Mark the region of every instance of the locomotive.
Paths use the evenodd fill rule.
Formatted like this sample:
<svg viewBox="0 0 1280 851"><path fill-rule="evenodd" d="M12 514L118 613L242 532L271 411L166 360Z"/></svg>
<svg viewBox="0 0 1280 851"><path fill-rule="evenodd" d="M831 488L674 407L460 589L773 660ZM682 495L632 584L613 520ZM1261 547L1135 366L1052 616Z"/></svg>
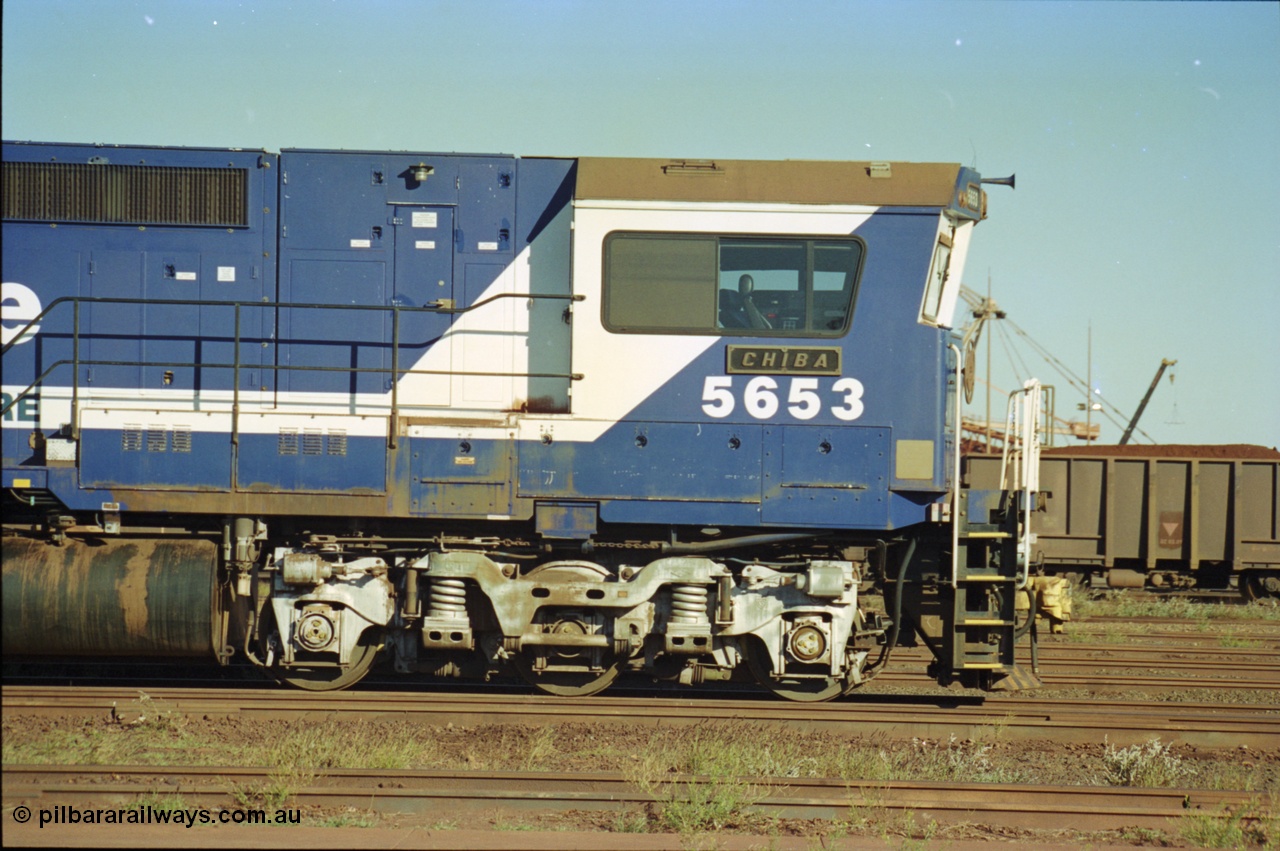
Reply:
<svg viewBox="0 0 1280 851"><path fill-rule="evenodd" d="M924 642L937 682L986 689L1035 685L1013 652L1029 620L1017 598L1037 599L1028 555L1036 487L1035 382L1010 398L1027 436L991 488L962 487L957 432L967 377L953 318L970 235L987 213L987 182L974 169L954 164L527 157L417 152L216 149L6 142L3 148L3 316L4 656L203 656L254 663L292 686L325 691L355 684L381 658L397 673L479 678L514 673L550 694L593 695L629 672L687 684L746 678L789 700L824 700L847 693L882 671L894 646Z"/></svg>

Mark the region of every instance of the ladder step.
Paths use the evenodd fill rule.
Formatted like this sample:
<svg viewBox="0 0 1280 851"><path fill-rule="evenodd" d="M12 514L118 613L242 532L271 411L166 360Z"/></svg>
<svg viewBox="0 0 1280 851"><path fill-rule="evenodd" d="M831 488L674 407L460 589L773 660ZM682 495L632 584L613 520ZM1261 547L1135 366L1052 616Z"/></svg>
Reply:
<svg viewBox="0 0 1280 851"><path fill-rule="evenodd" d="M971 670L990 670L995 671L1000 670L1004 670L1005 666L1001 663L987 663L965 662L962 669Z"/></svg>
<svg viewBox="0 0 1280 851"><path fill-rule="evenodd" d="M1008 621L997 618L972 618L961 620L957 625L962 627L975 626L1013 626L1016 624L1012 621Z"/></svg>
<svg viewBox="0 0 1280 851"><path fill-rule="evenodd" d="M962 570L958 578L961 583L966 582L1011 582L1015 581L1015 577L992 574L967 574Z"/></svg>
<svg viewBox="0 0 1280 851"><path fill-rule="evenodd" d="M1006 532L974 532L962 532L960 536L962 540L966 538L977 539L1006 539L1011 537L1010 533Z"/></svg>

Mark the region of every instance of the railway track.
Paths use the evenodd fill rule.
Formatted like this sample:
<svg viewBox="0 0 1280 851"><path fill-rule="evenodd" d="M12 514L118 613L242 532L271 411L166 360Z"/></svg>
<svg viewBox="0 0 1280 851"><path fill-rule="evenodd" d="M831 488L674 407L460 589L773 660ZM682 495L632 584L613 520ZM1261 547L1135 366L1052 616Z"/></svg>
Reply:
<svg viewBox="0 0 1280 851"><path fill-rule="evenodd" d="M1280 637L1275 630L1233 635L1247 647L1223 647L1218 634L1195 632L1108 634L1103 642L1083 642L1052 637L1041 645L1037 660L1043 686L1032 700L1038 707L1058 689L1149 693L1167 698L1189 689L1219 693L1228 698L1234 692L1253 694L1248 699L1259 703L1257 695L1280 692ZM233 669L149 664L142 665L35 667L6 672L6 708L18 708L7 697L65 694L114 694L117 701L133 700L139 689L185 702L209 700L223 708L211 708L212 713L238 712L237 700L247 707L297 707L297 700L311 701L311 711L370 711L369 700L399 707L418 701L479 701L535 699L524 684L497 682L486 686L445 681L386 677L375 674L354 690L325 696L297 694L264 679L237 679ZM920 689L922 702L934 698L944 703L982 702L978 696L940 690L923 672L929 658L925 648L897 648L888 671L835 706L864 706L882 698L885 690ZM624 678L602 697L634 699L656 696L669 701L693 701L705 706L707 700L771 701L763 691L725 683L700 689L675 688ZM1012 706L1008 697L991 696L990 705ZM1019 651L1020 663L1030 668L1030 654L1024 646ZM82 707L92 712L103 708L96 697ZM78 712L76 697L67 697L69 707Z"/></svg>
<svg viewBox="0 0 1280 851"><path fill-rule="evenodd" d="M1280 714L1272 700L1256 705L1167 699L1186 689L1274 693L1280 686L1275 639L1265 626L1249 632L1231 625L1251 646L1223 648L1216 634L1173 632L1170 638L1140 632L1118 639L1114 627L1095 643L1053 637L1042 643L1039 658L1046 689L998 696L938 689L921 673L925 659L922 648L900 648L892 667L869 687L835 703L796 705L732 687L653 694L620 686L590 699L551 698L516 687L460 690L455 683L367 682L356 690L326 694L291 691L264 682L253 687L97 686L6 685L0 691L0 706L6 718L19 715L113 719L125 728L163 712L217 724L222 718L249 721L403 720L416 727L462 729L468 735L491 728L586 727L592 739L631 727L789 728L824 733L858 731L900 740L1006 740L1031 749L1140 745L1156 737L1163 743L1225 753L1273 750L1280 739ZM1066 828L1079 834L1120 829L1177 832L1184 817L1222 819L1255 805L1256 794L1234 791L911 781L850 781L819 778L716 778L664 775L654 780L603 771L587 773L316 768L289 775L289 805L317 815L356 811L403 824L520 825L607 824L623 818L648 818L646 830L668 830L653 816L671 805L710 799L728 781L750 800L741 810L767 818L816 820L817 825L868 818L872 824L918 824L933 822L972 836L973 824L998 833ZM4 806L133 805L146 796L175 796L190 807L231 807L250 790L280 786L278 771L247 767L15 766L4 767ZM1072 688L1161 692L1162 700L1063 699L1054 692ZM491 847L486 837L510 835L480 830L456 838L457 847ZM554 833L520 835L549 838L546 847L560 847ZM896 694L906 686L919 686L924 694Z"/></svg>
<svg viewBox="0 0 1280 851"><path fill-rule="evenodd" d="M1071 742L1099 742L1105 737L1116 745L1141 743L1158 734L1163 741L1206 747L1272 747L1280 738L1280 714L1268 706L1172 703L1161 701L1110 702L1102 713L1096 700L1058 700L1047 698L984 699L980 697L877 695L831 703L801 705L765 700L696 700L600 696L584 699L520 695L450 695L361 692L319 696L302 692L222 689L155 689L144 692L119 688L67 689L11 686L0 689L0 708L6 716L21 713L54 716L114 717L128 724L145 715L166 712L197 718L239 717L260 720L334 717L409 718L422 725L445 726L580 724L646 726L673 726L728 720L740 724L776 724L813 731L875 729L891 735L945 738L952 735L971 738L998 729L1003 737Z"/></svg>
<svg viewBox="0 0 1280 851"><path fill-rule="evenodd" d="M1038 654L1041 677L1047 687L1066 686L1118 687L1157 690L1184 689L1192 679L1196 688L1227 689L1280 690L1280 630L1263 623L1248 632L1232 630L1226 642L1218 632L1107 632L1094 641L1079 640L1091 634L1073 634L1069 640L1054 635L1042 641ZM252 669L221 669L211 664L192 666L153 662L107 663L90 666L82 664L17 666L6 673L6 684L37 685L43 682L82 685L112 685L114 681L141 686L237 684L247 687L279 688ZM923 647L895 649L891 667L877 678L877 682L900 684L932 682L922 673L930 658ZM388 677L375 671L360 688L413 691L457 690L457 683ZM1030 665L1030 653L1024 645L1019 650L1019 662ZM706 690L710 696L724 695L725 687Z"/></svg>
<svg viewBox="0 0 1280 851"><path fill-rule="evenodd" d="M1168 820L1192 813L1212 813L1250 803L1246 793L1187 789L1148 789L1080 786L1038 786L958 782L864 781L821 778L714 778L678 775L652 785L614 772L575 773L321 769L291 788L289 807L326 810L354 809L382 814L411 813L429 819L457 818L503 811L530 813L575 810L633 811L682 799L706 799L717 784L738 783L750 801L744 810L780 818L833 820L864 806L918 814L941 824L975 823L1023 828L1043 827L1046 822L1068 824L1077 831L1111 830L1136 826L1154 830L1168 827ZM129 806L145 795L179 796L185 806L211 809L232 806L236 790L260 788L280 779L261 769L230 767L171 768L119 766L22 766L6 766L3 781L4 807Z"/></svg>

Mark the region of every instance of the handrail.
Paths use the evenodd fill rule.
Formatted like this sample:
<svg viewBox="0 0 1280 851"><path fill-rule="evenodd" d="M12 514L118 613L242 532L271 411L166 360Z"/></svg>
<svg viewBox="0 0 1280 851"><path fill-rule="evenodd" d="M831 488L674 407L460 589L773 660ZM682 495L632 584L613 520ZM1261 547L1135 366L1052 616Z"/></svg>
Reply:
<svg viewBox="0 0 1280 851"><path fill-rule="evenodd" d="M241 316L240 307L237 303L235 310L234 335L234 343L233 348L235 365L233 375L232 433L231 441L234 446L239 446L239 406L240 370ZM79 371L77 366L75 382L78 386L78 377Z"/></svg>
<svg viewBox="0 0 1280 851"><path fill-rule="evenodd" d="M398 397L399 377L398 373L399 363L399 320L400 314L398 309L392 312L392 364L391 399L391 412L388 424L388 447L391 451L397 448L397 439Z"/></svg>
<svg viewBox="0 0 1280 851"><path fill-rule="evenodd" d="M233 371L232 406L232 443L238 443L238 422L240 405L241 333L241 308L392 312L393 328L391 345L392 367L336 367L271 364L254 364L252 368L266 371L333 372L348 374L365 373L392 375L390 417L393 422L398 415L398 384L401 377L409 375L448 375L484 377L551 378L582 380L582 373L513 372L401 369L399 365L400 331L399 317L402 312L444 315L461 315L505 298L583 301L586 296L575 294L500 293L465 307L443 306L451 302L443 301L421 307L261 301L243 301L66 296L55 299L16 333L9 343L0 348L0 356L4 355L58 306L69 303L73 305L72 332L72 358L58 360L51 364L28 386L0 408L0 417L8 413L16 403L45 382L55 369L69 364L73 365L72 396L72 437L78 432L79 374L81 366L185 367L196 369L229 369ZM81 305L86 304L136 304L205 307L229 307L234 309L233 363L198 362L85 360L80 357ZM389 436L390 448L396 448L394 428ZM368 343L373 346L386 344Z"/></svg>
<svg viewBox="0 0 1280 851"><path fill-rule="evenodd" d="M78 299L74 304L73 317L73 361L75 365L73 369L72 394L72 413L78 411L79 387L80 339L79 335L80 321L80 303ZM78 418L73 415L71 419L71 433L73 438L78 440L79 436ZM19 395L24 396L37 386L33 385ZM15 401L19 397L15 396ZM20 339L20 336L14 339Z"/></svg>
<svg viewBox="0 0 1280 851"><path fill-rule="evenodd" d="M242 301L183 299L160 299L84 296L63 296L53 300L35 317L15 333L10 342L0 346L0 357L19 343L33 327L41 323L55 307L65 303L140 304L197 306L208 307L234 307L243 306L261 308L325 309L387 311L397 311L450 315L461 315L505 298L560 300L579 302L586 299L584 294L500 293L464 307L447 307L442 305L450 300L443 300L419 307L406 307L399 305L373 305L318 303L255 301Z"/></svg>
<svg viewBox="0 0 1280 851"><path fill-rule="evenodd" d="M1038 421L1041 401L1041 384L1035 378L1026 380L1021 390L1010 392L1006 420L1006 435L1019 434L1018 447L1013 448L1013 441L1006 440L1002 456L1000 485L1013 493L1020 504L1009 507L1013 511L1021 511L1022 515L1017 544L1017 589L1025 588L1029 580L1032 551L1036 538L1031 522L1035 499L1034 494L1039 490L1039 470L1040 448ZM1010 461L1014 464L1012 480L1009 475Z"/></svg>
<svg viewBox="0 0 1280 851"><path fill-rule="evenodd" d="M963 415L963 358L961 349L952 342L948 347L955 353L956 363L954 372L955 410L954 450L952 490L951 525L951 552L952 556L951 573L952 587L958 587L960 566L960 549L959 544L961 516L961 435Z"/></svg>
<svg viewBox="0 0 1280 851"><path fill-rule="evenodd" d="M423 370L410 368L397 370L400 375L439 375L485 377L556 378L578 381L584 378L584 373L524 372L500 372L453 370ZM186 367L208 369L237 369L237 363L218 363L171 361L136 361L80 360L79 365L90 366ZM337 367L264 364L253 367L266 371L327 372L346 373L374 373L391 374L391 368L375 367ZM38 386L57 367L75 363L74 359L62 359L51 364L36 381L2 408L0 414L6 413L28 392Z"/></svg>

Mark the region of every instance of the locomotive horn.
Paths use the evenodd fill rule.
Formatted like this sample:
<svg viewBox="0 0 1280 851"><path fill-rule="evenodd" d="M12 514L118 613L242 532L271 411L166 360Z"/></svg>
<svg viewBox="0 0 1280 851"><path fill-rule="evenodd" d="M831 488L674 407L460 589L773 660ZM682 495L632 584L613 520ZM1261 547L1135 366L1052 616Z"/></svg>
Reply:
<svg viewBox="0 0 1280 851"><path fill-rule="evenodd" d="M1015 179L1016 175L1010 175L1009 177L1003 178L984 178L979 181L982 184L1008 185L1011 189L1015 188Z"/></svg>

